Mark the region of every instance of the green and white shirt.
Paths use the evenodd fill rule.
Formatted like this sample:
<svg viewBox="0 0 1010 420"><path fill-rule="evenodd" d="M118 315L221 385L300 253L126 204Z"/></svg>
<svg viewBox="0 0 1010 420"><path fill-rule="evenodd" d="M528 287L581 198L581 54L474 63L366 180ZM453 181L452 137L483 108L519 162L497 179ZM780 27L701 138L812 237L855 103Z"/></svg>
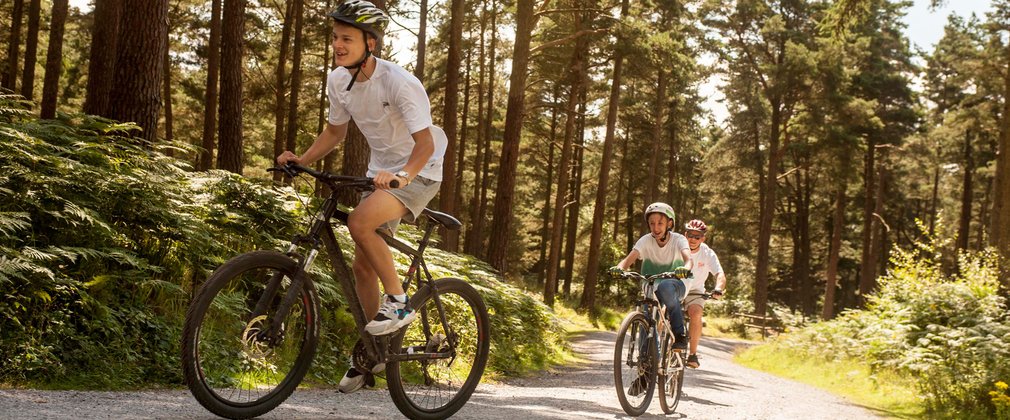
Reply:
<svg viewBox="0 0 1010 420"><path fill-rule="evenodd" d="M678 267L686 265L682 258L682 250L690 250L686 237L676 232L668 232L672 236L664 246L660 247L655 239L651 234L647 234L640 238L634 246L633 249L637 250L643 263L641 274L647 276L671 271Z"/></svg>

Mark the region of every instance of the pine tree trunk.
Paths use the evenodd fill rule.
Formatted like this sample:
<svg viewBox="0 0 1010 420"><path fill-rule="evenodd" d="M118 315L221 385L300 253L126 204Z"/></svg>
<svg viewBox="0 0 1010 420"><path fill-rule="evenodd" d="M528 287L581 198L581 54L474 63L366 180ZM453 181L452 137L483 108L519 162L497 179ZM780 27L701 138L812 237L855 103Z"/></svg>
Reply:
<svg viewBox="0 0 1010 420"><path fill-rule="evenodd" d="M862 249L859 288L859 301L861 306L865 301L865 297L872 288L875 278L875 260L871 252L872 236L874 223L873 214L874 202L874 194L876 189L875 176L876 169L875 164L876 150L874 138L869 136L864 159L864 189L863 216Z"/></svg>
<svg viewBox="0 0 1010 420"><path fill-rule="evenodd" d="M218 133L219 145L217 159L217 168L241 174L243 170L243 119L242 114L243 82L242 77L244 65L243 56L244 19L246 0L224 0L222 18L221 61L219 122Z"/></svg>
<svg viewBox="0 0 1010 420"><path fill-rule="evenodd" d="M210 36L208 52L208 65L205 95L205 103L201 149L197 166L197 170L204 171L211 169L213 163L215 144L215 134L217 126L216 118L218 110L218 82L220 69L221 49L221 0L212 0L212 8L209 32Z"/></svg>
<svg viewBox="0 0 1010 420"><path fill-rule="evenodd" d="M163 82L163 91L165 126L165 142L172 142L174 137L173 129L174 117L172 107L172 88L171 77L172 73L171 68L170 45L169 39L166 33L166 43L163 56L164 57L163 64L164 71ZM173 154L172 149L168 149L167 154L172 157Z"/></svg>
<svg viewBox="0 0 1010 420"><path fill-rule="evenodd" d="M288 110L288 119L286 129L286 138L285 149L293 151L298 149L297 145L298 121L298 111L302 73L301 69L304 19L304 0L294 0L294 18L295 26L290 89L290 94Z"/></svg>
<svg viewBox="0 0 1010 420"><path fill-rule="evenodd" d="M41 118L46 119L55 118L57 97L60 76L62 71L62 50L65 25L69 8L68 0L54 0L52 10L50 29L49 42L43 88L43 97L41 105Z"/></svg>
<svg viewBox="0 0 1010 420"><path fill-rule="evenodd" d="M771 109L770 133L769 138L767 173L763 180L761 187L763 191L760 210L754 299L755 313L761 315L767 314L767 302L769 279L770 242L775 211L777 183L777 176L779 172L779 151L782 122L782 106L780 101L774 99L770 101Z"/></svg>
<svg viewBox="0 0 1010 420"><path fill-rule="evenodd" d="M168 4L167 0L138 0L130 3L130 7L125 7L122 12L114 81L110 95L109 109L110 117L116 120L136 123L142 131L139 136L152 143L157 140L158 118L162 103L161 95L162 81L164 74L164 49L167 44L167 22Z"/></svg>
<svg viewBox="0 0 1010 420"><path fill-rule="evenodd" d="M462 216L462 207L464 179L463 175L464 171L469 130L469 114L471 83L470 70L472 54L472 49L468 49L465 62L464 88L462 113L460 118L462 122L461 125L459 146L457 151L456 164L456 173L455 188L453 192L455 212ZM457 230L456 234L458 239L459 233Z"/></svg>
<svg viewBox="0 0 1010 420"><path fill-rule="evenodd" d="M566 197L568 193L569 174L572 157L577 104L586 81L587 67L585 61L588 45L587 37L578 37L569 68L570 89L566 105L566 120L560 162L558 169L559 179L554 203L551 242L548 260L548 272L545 280L544 303L549 307L553 306L555 299L555 291L558 279L558 265L561 255L561 239ZM587 21L583 11L575 29L576 33L582 30Z"/></svg>
<svg viewBox="0 0 1010 420"><path fill-rule="evenodd" d="M458 119L459 85L461 58L462 28L464 17L464 0L451 0L451 13L449 25L449 42L446 65L446 81L444 99L442 124L448 140L443 161L443 180L440 187L439 198L439 207L441 211L451 214L455 213L456 169L455 157L458 141ZM458 231L440 228L440 232L443 239L442 248L453 253L458 250Z"/></svg>
<svg viewBox="0 0 1010 420"><path fill-rule="evenodd" d="M488 11L485 6L480 19L480 41L478 53L479 71L477 89L477 100L478 106L475 148L476 148L473 168L474 176L473 190L469 205L470 210L469 217L469 223L464 224L465 235L464 248L465 252L471 255L478 255L482 240L481 233L481 223L475 223L482 216L478 208L482 183L482 167L485 154L484 141L485 112L484 101L485 77L488 71L485 65L485 44L486 22Z"/></svg>
<svg viewBox="0 0 1010 420"><path fill-rule="evenodd" d="M678 111L676 98L674 98L674 102L671 106L669 120L674 121L669 131L670 140L669 159L667 170L667 182L666 195L675 202L670 204L674 205L679 209L684 209L686 196L680 193L680 185L678 171L678 166L679 142L678 135L680 127L677 126ZM696 216L696 211L689 213ZM682 218L684 221L688 218Z"/></svg>
<svg viewBox="0 0 1010 420"><path fill-rule="evenodd" d="M285 113L287 106L285 99L287 91L287 80L286 71L287 61L291 40L291 31L294 15L294 2L300 0L285 0L284 17L282 25L282 35L275 74L274 87L275 91L274 114L275 125L273 155L272 160L286 150ZM281 172L273 172L273 178L274 182L281 182L285 179ZM295 83L291 83L292 89Z"/></svg>
<svg viewBox="0 0 1010 420"><path fill-rule="evenodd" d="M566 226L567 232L565 257L566 263L564 278L563 292L566 299L571 296L571 285L575 268L575 251L577 244L577 239L579 216L581 205L581 191L583 171L585 135L586 89L583 88L580 97L578 117L578 141L575 147L575 156L573 168L571 192Z"/></svg>
<svg viewBox="0 0 1010 420"><path fill-rule="evenodd" d="M658 180L659 169L658 165L662 142L663 127L665 118L665 111L667 79L667 74L664 67L658 68L658 77L654 107L655 119L652 132L648 179L648 186L647 193L649 198L645 201L652 202L659 201Z"/></svg>
<svg viewBox="0 0 1010 420"><path fill-rule="evenodd" d="M546 271L547 257L546 252L550 241L551 201L553 187L556 135L558 119L558 109L560 105L558 101L559 89L559 85L556 84L552 95L553 103L551 107L551 114L550 137L548 144L548 157L545 180L547 185L544 197L544 204L541 210L542 225L540 234L539 255L536 268L532 271L540 276L539 282L541 285L546 277Z"/></svg>
<svg viewBox="0 0 1010 420"><path fill-rule="evenodd" d="M38 39L40 28L41 0L30 0L28 11L28 18L26 38L25 61L22 76L21 95L30 100L34 100L34 84L35 68L37 60Z"/></svg>
<svg viewBox="0 0 1010 420"><path fill-rule="evenodd" d="M419 26L416 50L417 56L414 72L415 77L423 83L424 79L426 44L427 21L428 9L428 0L421 0L419 11Z"/></svg>
<svg viewBox="0 0 1010 420"><path fill-rule="evenodd" d="M19 60L20 46L22 22L24 13L24 4L23 0L14 0L13 3L9 41L8 45L6 67L0 82L0 86L14 92L16 88L17 71Z"/></svg>
<svg viewBox="0 0 1010 420"><path fill-rule="evenodd" d="M971 132L966 132L963 147L963 163L962 167L963 171L961 203L959 225L956 242L956 249L961 250L967 250L969 241L971 214L972 209L973 187L972 177L974 169L972 154L971 136Z"/></svg>
<svg viewBox="0 0 1010 420"><path fill-rule="evenodd" d="M601 253L603 220L606 213L606 202L608 194L609 173L611 169L611 163L616 123L619 107L620 93L623 69L623 54L619 51L615 53L610 96L608 105L605 134L602 151L593 219L584 284L584 288L579 307L585 310L595 308L596 288L599 271L598 267ZM629 0L622 0L621 15L622 20L626 18L629 6Z"/></svg>
<svg viewBox="0 0 1010 420"><path fill-rule="evenodd" d="M533 0L517 0L516 9L516 34L513 55L501 158L499 168L498 186L496 190L492 228L488 250L488 262L495 268L502 272L508 272L508 257L507 253L512 229L513 215L512 207L515 193L516 172L525 108L525 94L530 54L531 35L536 26L536 17L533 12L534 4ZM488 142L490 136L485 136Z"/></svg>
<svg viewBox="0 0 1010 420"><path fill-rule="evenodd" d="M996 248L1001 257L1000 266L1000 277L1004 296L1010 296L1010 201L1010 158L1010 100L1004 100L1003 111L1001 116L999 144L996 159L996 169L994 183L993 206L990 224L990 244ZM1004 98L1010 98L1010 45L1004 49L1006 66L1004 77Z"/></svg>
<svg viewBox="0 0 1010 420"><path fill-rule="evenodd" d="M831 320L834 316L834 310L835 294L838 283L837 276L840 253L842 231L844 226L845 200L845 185L843 182L838 184L835 200L832 221L832 229L829 247L828 264L826 268L826 279L824 301L822 316L822 320Z"/></svg>
<svg viewBox="0 0 1010 420"><path fill-rule="evenodd" d="M119 47L119 29L121 25L122 7L122 0L96 0L94 13L96 22L92 29L92 41L90 49L88 80L84 110L88 114L110 117L109 104L115 74L117 54Z"/></svg>
<svg viewBox="0 0 1010 420"><path fill-rule="evenodd" d="M813 280L810 274L811 270L810 217L810 211L812 188L808 169L803 168L798 175L799 198L797 209L797 219L798 241L797 263L794 269L795 276L798 282L800 307L806 316L814 316L816 301L813 290ZM805 162L804 166L809 165Z"/></svg>

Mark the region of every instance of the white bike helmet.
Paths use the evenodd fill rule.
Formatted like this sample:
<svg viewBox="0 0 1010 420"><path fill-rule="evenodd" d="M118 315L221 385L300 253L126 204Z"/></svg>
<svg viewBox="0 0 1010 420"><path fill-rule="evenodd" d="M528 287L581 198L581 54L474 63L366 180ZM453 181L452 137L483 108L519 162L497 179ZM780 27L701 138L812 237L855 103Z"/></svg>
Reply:
<svg viewBox="0 0 1010 420"><path fill-rule="evenodd" d="M646 207L644 215L647 224L648 222L648 218L651 213L660 213L666 216L671 220L675 220L675 213L672 207L666 203L660 202L655 202Z"/></svg>

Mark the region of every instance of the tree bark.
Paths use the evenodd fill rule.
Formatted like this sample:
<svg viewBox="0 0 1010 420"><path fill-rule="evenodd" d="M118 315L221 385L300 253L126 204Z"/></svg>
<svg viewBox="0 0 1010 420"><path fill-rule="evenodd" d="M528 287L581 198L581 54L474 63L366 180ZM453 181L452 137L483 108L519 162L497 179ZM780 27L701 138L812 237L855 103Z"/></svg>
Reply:
<svg viewBox="0 0 1010 420"><path fill-rule="evenodd" d="M546 182L547 186L544 197L544 203L541 213L542 222L540 235L539 254L537 265L533 271L539 276L541 276L538 283L542 284L546 277L547 251L550 240L550 224L552 212L551 211L551 200L553 188L556 135L558 119L558 94L559 86L555 85L552 95L553 103L551 107L551 114L550 137L548 144L548 159L546 169Z"/></svg>
<svg viewBox="0 0 1010 420"><path fill-rule="evenodd" d="M974 169L972 154L971 135L970 131L965 133L965 137L963 147L963 172L961 202L959 225L956 242L956 249L961 250L967 250L969 241L971 214L972 209L973 187L972 177Z"/></svg>
<svg viewBox="0 0 1010 420"><path fill-rule="evenodd" d="M303 36L304 14L304 0L294 0L294 20L295 24L291 76L289 105L288 108L288 119L286 129L286 150L297 150L298 118L298 110L301 86L302 71L301 69Z"/></svg>
<svg viewBox="0 0 1010 420"><path fill-rule="evenodd" d="M1010 148L1010 100L1004 99L1003 111L1001 116L999 145L996 160L996 170L994 182L993 207L990 223L990 244L995 247L1000 255L1000 277L1004 296L1010 296L1010 202ZM1004 49L1007 66L1004 76L1004 98L1010 98L1010 45Z"/></svg>
<svg viewBox="0 0 1010 420"><path fill-rule="evenodd" d="M90 51L88 79L84 109L87 114L110 117L109 104L116 69L117 52L119 48L119 29L121 25L122 5L122 0L96 0L94 13L95 17L95 22L92 29L92 41Z"/></svg>
<svg viewBox="0 0 1010 420"><path fill-rule="evenodd" d="M451 0L451 13L449 25L449 42L446 65L446 81L444 99L442 124L448 140L443 161L443 180L440 187L439 198L439 206L441 211L451 214L455 213L455 199L453 195L456 189L456 164L454 159L458 141L458 125L459 85L461 57L462 29L464 17L464 0ZM443 240L443 249L452 252L458 251L458 231L443 228L439 229Z"/></svg>
<svg viewBox="0 0 1010 420"><path fill-rule="evenodd" d="M839 183L836 194L832 219L832 230L829 247L828 263L826 269L826 279L824 303L822 311L822 320L828 320L834 317L834 308L835 294L837 287L837 274L840 255L841 239L844 222L845 204L845 183Z"/></svg>
<svg viewBox="0 0 1010 420"><path fill-rule="evenodd" d="M30 0L28 11L28 20L26 37L25 60L22 76L21 95L30 100L34 100L34 84L35 68L37 60L38 37L40 28L41 0Z"/></svg>
<svg viewBox="0 0 1010 420"><path fill-rule="evenodd" d="M244 16L246 0L224 0L222 18L220 93L219 124L218 130L219 150L217 157L217 168L241 174L243 170L244 158L242 136L243 131L242 122L243 82L242 78L244 65L243 56Z"/></svg>
<svg viewBox="0 0 1010 420"><path fill-rule="evenodd" d="M590 239L583 294L581 298L579 307L585 310L595 308L596 288L599 271L598 267L601 253L603 220L605 216L608 187L616 123L618 114L623 67L623 55L619 50L615 52L610 95L607 113L606 128L602 152L594 210L593 224ZM629 0L623 0L621 4L621 20L626 19L629 7ZM620 36L617 43L621 43Z"/></svg>
<svg viewBox="0 0 1010 420"><path fill-rule="evenodd" d="M767 313L767 298L769 281L770 245L771 234L775 211L777 191L777 176L779 172L779 152L781 129L783 125L782 106L779 100L773 98L770 102L771 108L770 134L769 136L767 172L760 187L763 191L760 209L754 300L756 314L763 315Z"/></svg>
<svg viewBox="0 0 1010 420"><path fill-rule="evenodd" d="M872 235L874 222L873 216L875 185L875 159L876 153L875 141L873 136L869 137L864 159L864 189L863 216L862 249L859 288L859 301L861 306L865 301L865 297L872 288L875 278L875 270L874 257L871 253Z"/></svg>
<svg viewBox="0 0 1010 420"><path fill-rule="evenodd" d="M24 4L23 0L14 0L12 11L12 21L10 29L10 34L7 52L7 58L6 67L0 82L0 86L15 92L16 88L17 71L19 60L20 46L22 22L24 13Z"/></svg>
<svg viewBox="0 0 1010 420"><path fill-rule="evenodd" d="M46 119L55 118L57 98L60 77L62 70L62 50L65 25L69 8L68 0L54 0L52 8L52 14L50 28L49 42L43 88L43 97L41 105L41 118Z"/></svg>
<svg viewBox="0 0 1010 420"><path fill-rule="evenodd" d="M461 117L460 141L457 149L455 187L452 195L454 199L453 207L457 213L461 213L463 196L464 172L469 130L469 115L471 84L470 70L472 54L471 53L472 49L468 49L466 54L465 67L463 102ZM456 231L457 245L458 246L459 231Z"/></svg>
<svg viewBox="0 0 1010 420"><path fill-rule="evenodd" d="M164 72L163 81L163 100L165 124L165 142L172 142L174 137L173 128L174 118L172 108L172 92L171 73L170 40L166 32L163 65ZM172 156L172 149L168 149L167 155Z"/></svg>
<svg viewBox="0 0 1010 420"><path fill-rule="evenodd" d="M419 21L419 26L416 49L417 55L414 73L415 77L423 83L424 79L426 44L427 21L428 9L428 0L420 0Z"/></svg>
<svg viewBox="0 0 1010 420"><path fill-rule="evenodd" d="M571 286L575 265L575 251L577 244L577 239L579 216L581 205L581 190L584 163L585 125L586 90L584 87L580 94L577 135L578 141L573 152L575 153L572 170L571 194L568 203L568 213L566 227L567 231L565 256L566 266L564 277L563 293L566 300L571 294Z"/></svg>
<svg viewBox="0 0 1010 420"><path fill-rule="evenodd" d="M481 223L476 223L483 215L480 207L480 192L483 184L482 177L483 160L485 159L484 134L485 120L484 94L485 84L485 76L490 72L485 65L485 41L487 8L485 7L481 15L480 24L479 66L479 70L477 90L477 100L478 104L476 149L473 168L474 176L474 185L469 206L470 210L469 218L470 222L464 225L466 233L464 246L465 252L471 255L478 255L482 242L482 236ZM491 113L490 109L486 112Z"/></svg>
<svg viewBox="0 0 1010 420"><path fill-rule="evenodd" d="M283 153L286 148L285 113L287 106L285 99L287 91L287 80L286 71L287 61L291 40L291 32L294 15L294 2L300 0L285 0L284 17L282 24L282 35L275 75L274 85L275 93L274 111L275 129L274 136L273 159ZM282 172L273 172L273 178L274 182L282 182L284 177ZM291 83L292 89L295 83Z"/></svg>
<svg viewBox="0 0 1010 420"><path fill-rule="evenodd" d="M164 74L164 49L167 44L167 22L168 4L167 0L138 0L130 3L130 7L125 7L122 12L114 82L110 95L109 109L110 117L116 120L137 123L141 130L140 136L149 142L155 142L157 138L158 119L162 102L161 98L162 78Z"/></svg>
<svg viewBox="0 0 1010 420"><path fill-rule="evenodd" d="M658 165L662 142L663 125L665 118L665 110L667 79L664 62L658 69L658 77L654 107L655 119L653 127L648 179L648 203L659 201L658 174L659 169Z"/></svg>
<svg viewBox="0 0 1010 420"><path fill-rule="evenodd" d="M512 207L515 193L516 172L523 120L525 116L525 94L530 52L530 43L537 19L533 12L534 4L533 0L517 0L516 11L516 36L513 53L502 150L499 167L498 187L496 191L492 228L488 249L488 261L495 268L502 272L508 272L508 249L512 229L513 215Z"/></svg>
<svg viewBox="0 0 1010 420"><path fill-rule="evenodd" d="M800 306L806 316L814 316L816 302L813 290L812 278L810 274L811 268L810 217L810 210L812 190L809 169L805 168L799 172L799 198L796 212L797 218L798 248L796 265L793 270L799 287L799 294Z"/></svg>
<svg viewBox="0 0 1010 420"><path fill-rule="evenodd" d="M216 118L218 110L218 81L220 68L221 50L221 0L212 0L212 8L210 26L210 36L208 52L208 65L205 95L205 103L201 149L197 166L197 170L204 171L211 169L213 162L215 143L215 133L217 126Z"/></svg>
<svg viewBox="0 0 1010 420"><path fill-rule="evenodd" d="M572 150L577 103L586 80L587 67L585 61L585 56L588 45L586 37L578 37L569 68L569 75L570 85L566 108L567 116L562 147L560 164L558 168L558 189L555 196L552 226L551 245L548 256L548 272L545 281L544 302L548 307L553 306L555 299L555 291L558 278L558 264L560 260L561 246L562 224L564 216L565 202L568 192L569 175L572 156ZM575 32L581 31L586 21L584 14L580 14L579 19Z"/></svg>

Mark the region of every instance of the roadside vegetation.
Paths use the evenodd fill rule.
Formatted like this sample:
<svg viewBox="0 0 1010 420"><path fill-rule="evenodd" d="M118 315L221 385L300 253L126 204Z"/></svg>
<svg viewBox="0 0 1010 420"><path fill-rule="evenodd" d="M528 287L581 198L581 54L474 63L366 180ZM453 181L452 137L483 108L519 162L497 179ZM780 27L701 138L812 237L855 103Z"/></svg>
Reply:
<svg viewBox="0 0 1010 420"><path fill-rule="evenodd" d="M740 354L737 360L748 366L829 389L889 416L910 417L989 419L1010 419L1010 398L1007 391L1010 374L1010 324L1006 299L998 294L997 257L993 251L960 253L956 267L944 267L938 251L945 246L935 241L931 243L917 243L915 248L895 251L890 272L879 279L879 290L869 297L865 310L848 310L833 320L814 323Z"/></svg>

